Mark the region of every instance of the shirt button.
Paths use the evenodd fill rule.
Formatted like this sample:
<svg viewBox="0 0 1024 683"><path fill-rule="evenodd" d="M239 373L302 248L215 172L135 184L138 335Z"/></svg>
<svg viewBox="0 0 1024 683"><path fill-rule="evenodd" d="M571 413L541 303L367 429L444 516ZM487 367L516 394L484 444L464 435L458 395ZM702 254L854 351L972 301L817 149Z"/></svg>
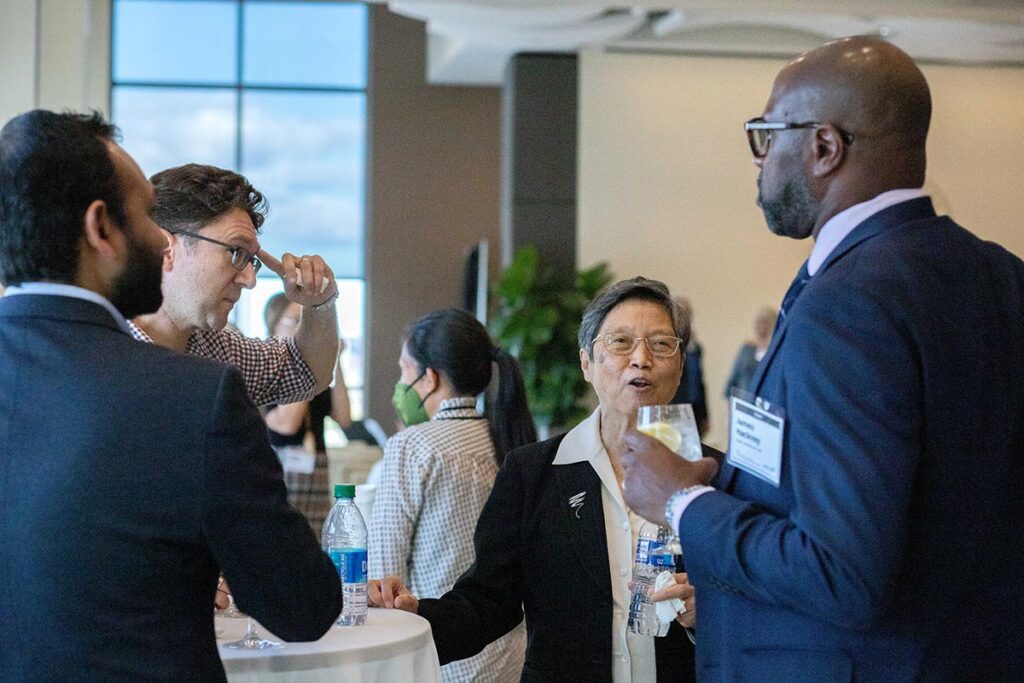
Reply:
<svg viewBox="0 0 1024 683"><path fill-rule="evenodd" d="M624 577L627 576L628 572L626 568L620 568L620 575Z"/></svg>
<svg viewBox="0 0 1024 683"><path fill-rule="evenodd" d="M630 528L630 526L628 522L624 523L623 522L622 529L628 531Z"/></svg>
<svg viewBox="0 0 1024 683"><path fill-rule="evenodd" d="M627 660L626 656L624 655L619 659L623 662L626 662Z"/></svg>

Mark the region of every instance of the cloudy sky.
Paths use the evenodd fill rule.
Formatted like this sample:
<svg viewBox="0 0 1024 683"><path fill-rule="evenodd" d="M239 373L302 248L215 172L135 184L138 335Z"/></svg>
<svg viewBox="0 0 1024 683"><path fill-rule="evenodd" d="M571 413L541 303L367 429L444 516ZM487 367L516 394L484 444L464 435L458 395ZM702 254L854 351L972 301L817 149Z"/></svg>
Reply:
<svg viewBox="0 0 1024 683"><path fill-rule="evenodd" d="M365 134L366 7L356 4L249 2L240 5L230 0L119 0L115 3L112 116L123 132L123 144L147 174L188 162L208 163L242 172L266 195L271 209L261 240L270 252L321 253L339 277L362 277ZM239 33L245 38L239 55Z"/></svg>

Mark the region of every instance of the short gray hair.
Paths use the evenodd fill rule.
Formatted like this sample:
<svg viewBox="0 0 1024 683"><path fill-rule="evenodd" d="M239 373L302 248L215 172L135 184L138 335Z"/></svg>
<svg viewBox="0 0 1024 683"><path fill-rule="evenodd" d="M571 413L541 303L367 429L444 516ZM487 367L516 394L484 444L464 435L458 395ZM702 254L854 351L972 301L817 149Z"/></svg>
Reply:
<svg viewBox="0 0 1024 683"><path fill-rule="evenodd" d="M667 286L662 282L638 276L634 278L617 282L607 286L600 291L584 310L578 335L578 342L581 349L586 349L589 359L593 360L593 351L592 344L609 312L617 305L628 300L638 300L649 301L663 307L670 316L676 336L682 340L680 344L684 353L690 338L690 322L682 308L673 298Z"/></svg>

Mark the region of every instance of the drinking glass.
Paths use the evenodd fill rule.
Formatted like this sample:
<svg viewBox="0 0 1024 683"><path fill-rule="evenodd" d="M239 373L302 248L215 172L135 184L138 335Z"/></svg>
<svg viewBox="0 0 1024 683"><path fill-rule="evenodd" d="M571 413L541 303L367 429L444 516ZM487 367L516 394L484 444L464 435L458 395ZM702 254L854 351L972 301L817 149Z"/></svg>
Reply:
<svg viewBox="0 0 1024 683"><path fill-rule="evenodd" d="M688 461L697 461L703 457L699 433L691 405L687 404L671 404L642 406L638 409L637 422L637 430L659 440L667 447ZM674 529L670 529L671 537L656 549L652 548L649 554L681 556L682 551L679 539Z"/></svg>
<svg viewBox="0 0 1024 683"><path fill-rule="evenodd" d="M691 404L671 404L642 406L638 409L637 422L637 430L657 439L686 460L697 461L703 458L699 433Z"/></svg>
<svg viewBox="0 0 1024 683"><path fill-rule="evenodd" d="M234 603L233 597L229 596L229 607L222 610L215 610L215 616L230 618L247 618L247 625L246 632L240 640L224 643L223 647L230 649L256 650L280 648L284 645L279 642L263 639L256 629L255 621L240 611Z"/></svg>

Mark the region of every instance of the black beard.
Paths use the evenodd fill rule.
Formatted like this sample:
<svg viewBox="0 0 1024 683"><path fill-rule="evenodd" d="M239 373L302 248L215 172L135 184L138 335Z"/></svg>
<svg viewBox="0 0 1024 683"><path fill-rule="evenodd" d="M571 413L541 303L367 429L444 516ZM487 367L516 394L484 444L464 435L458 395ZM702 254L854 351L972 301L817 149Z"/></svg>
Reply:
<svg viewBox="0 0 1024 683"><path fill-rule="evenodd" d="M769 230L774 234L803 240L812 234L814 224L813 213L815 209L813 199L806 185L791 179L784 184L780 196L771 200L766 199L761 190L761 179L759 175L758 180L758 199Z"/></svg>
<svg viewBox="0 0 1024 683"><path fill-rule="evenodd" d="M113 290L110 300L126 319L130 319L136 316L156 312L162 304L162 292L161 288L163 256L161 252L154 253L129 235L128 240L129 246L127 263L125 269L113 284Z"/></svg>

